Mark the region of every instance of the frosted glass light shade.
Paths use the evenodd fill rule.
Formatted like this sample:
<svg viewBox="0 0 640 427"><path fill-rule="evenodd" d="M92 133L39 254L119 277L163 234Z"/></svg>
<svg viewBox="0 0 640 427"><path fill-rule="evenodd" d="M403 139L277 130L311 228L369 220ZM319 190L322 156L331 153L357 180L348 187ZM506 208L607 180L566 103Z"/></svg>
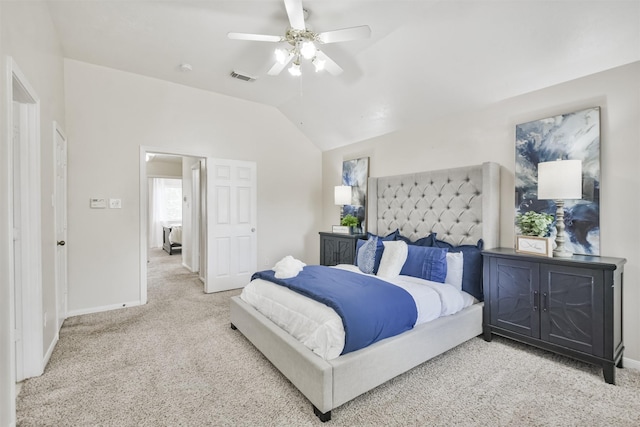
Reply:
<svg viewBox="0 0 640 427"><path fill-rule="evenodd" d="M556 161L544 162L538 164L538 200L557 200L578 199L582 199L582 164L581 160L560 160Z"/></svg>
<svg viewBox="0 0 640 427"><path fill-rule="evenodd" d="M337 205L350 205L352 197L352 186L335 186L334 191L334 203Z"/></svg>

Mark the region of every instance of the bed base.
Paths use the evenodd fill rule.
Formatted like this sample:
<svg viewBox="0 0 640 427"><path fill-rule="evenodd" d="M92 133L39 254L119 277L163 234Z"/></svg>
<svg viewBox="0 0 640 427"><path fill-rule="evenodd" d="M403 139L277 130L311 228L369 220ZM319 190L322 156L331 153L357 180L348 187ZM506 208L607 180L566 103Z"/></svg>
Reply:
<svg viewBox="0 0 640 427"><path fill-rule="evenodd" d="M231 299L231 326L239 330L313 405L314 414L323 422L331 420L331 410L444 352L472 338L482 334L482 303L475 304L454 315L443 317L421 325L403 334L380 341L368 347L328 361L321 358L237 296Z"/></svg>

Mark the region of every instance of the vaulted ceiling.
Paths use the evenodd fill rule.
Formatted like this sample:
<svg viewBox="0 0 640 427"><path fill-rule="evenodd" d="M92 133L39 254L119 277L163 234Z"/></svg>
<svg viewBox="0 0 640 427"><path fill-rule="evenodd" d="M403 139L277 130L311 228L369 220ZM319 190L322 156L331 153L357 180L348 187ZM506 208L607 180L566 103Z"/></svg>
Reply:
<svg viewBox="0 0 640 427"><path fill-rule="evenodd" d="M339 147L452 114L640 60L640 0L619 1L541 0L438 0L302 0L308 15L306 26L318 32L369 24L373 33L370 39L324 45L322 50L345 70L340 76L314 72L312 65L302 62L302 77L294 77L285 71L275 77L266 74L274 62L274 43L228 40L227 32L283 35L289 25L283 0L163 0L49 0L49 9L66 57L274 106L322 150ZM232 71L257 78L252 83L230 77ZM190 64L193 71L182 71L180 64Z"/></svg>

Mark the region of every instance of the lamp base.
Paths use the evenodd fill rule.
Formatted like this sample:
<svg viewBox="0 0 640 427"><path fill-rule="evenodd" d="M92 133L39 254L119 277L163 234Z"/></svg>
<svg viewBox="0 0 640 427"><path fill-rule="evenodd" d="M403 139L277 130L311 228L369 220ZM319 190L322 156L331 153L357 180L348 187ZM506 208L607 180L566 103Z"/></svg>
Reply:
<svg viewBox="0 0 640 427"><path fill-rule="evenodd" d="M562 258L571 258L573 255L573 253L569 251L563 250L565 251L560 251L554 250L553 253L553 257Z"/></svg>
<svg viewBox="0 0 640 427"><path fill-rule="evenodd" d="M553 257L564 258L570 258L574 255L572 252L567 250L565 246L565 235L564 212L564 200L556 200L556 226L557 230L556 241L556 247L553 252Z"/></svg>

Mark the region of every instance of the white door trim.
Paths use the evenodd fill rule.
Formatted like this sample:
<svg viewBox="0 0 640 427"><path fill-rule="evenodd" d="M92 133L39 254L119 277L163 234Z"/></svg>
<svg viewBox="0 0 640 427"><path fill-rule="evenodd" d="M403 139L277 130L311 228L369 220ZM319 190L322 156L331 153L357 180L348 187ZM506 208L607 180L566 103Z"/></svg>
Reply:
<svg viewBox="0 0 640 427"><path fill-rule="evenodd" d="M191 166L191 175L192 179L191 186L191 238L191 270L194 272L200 272L200 244L201 240L200 229L200 161Z"/></svg>
<svg viewBox="0 0 640 427"><path fill-rule="evenodd" d="M208 157L200 153L196 153L187 151L147 146L140 146L139 157L139 182L140 186L139 191L139 219L140 237L139 241L140 251L140 261L139 296L141 305L147 303L147 268L146 268L148 257L148 186L146 160L147 153L156 153L173 155L195 157L205 159Z"/></svg>
<svg viewBox="0 0 640 427"><path fill-rule="evenodd" d="M41 251L42 239L41 224L40 137L40 100L26 78L12 58L8 56L7 61L8 86L7 90L9 102L7 107L8 139L13 159L14 147L14 101L19 102L21 113L25 120L26 135L20 140L21 148L20 152L21 178L20 186L21 214L21 225L20 235L23 249L20 269L22 278L22 304L18 307L13 302L12 329L15 334L17 315L22 322L21 342L16 343L14 338L13 345L21 345L22 370L21 375L25 378L41 375L44 370L43 338L42 287L42 266ZM11 211L14 212L13 199L13 162L10 173ZM11 248L11 267L16 259ZM11 300L15 302L15 292L11 289ZM11 275L11 288L13 288L15 276Z"/></svg>
<svg viewBox="0 0 640 427"><path fill-rule="evenodd" d="M68 289L67 258L65 254L62 265L60 265L59 254L60 248L66 251L67 233L67 171L66 167L67 163L67 139L64 132L58 123L54 120L53 125L53 149L54 193L52 197L52 202L54 210L54 241L57 243L60 237L58 227L61 215L64 226L62 238L65 242L61 248L56 247L55 272L56 328L56 337L67 315L67 295ZM64 188L58 188L57 170L59 160L65 163L63 181ZM58 136L62 139L64 146L64 158L60 160L57 148ZM63 205L59 206L57 202L60 198L62 195ZM60 267L64 270L59 271Z"/></svg>

